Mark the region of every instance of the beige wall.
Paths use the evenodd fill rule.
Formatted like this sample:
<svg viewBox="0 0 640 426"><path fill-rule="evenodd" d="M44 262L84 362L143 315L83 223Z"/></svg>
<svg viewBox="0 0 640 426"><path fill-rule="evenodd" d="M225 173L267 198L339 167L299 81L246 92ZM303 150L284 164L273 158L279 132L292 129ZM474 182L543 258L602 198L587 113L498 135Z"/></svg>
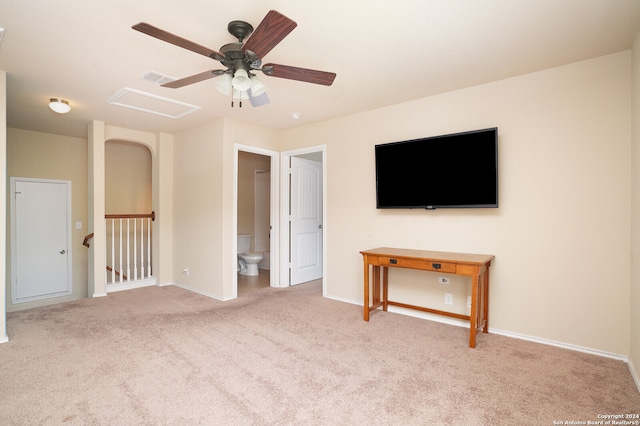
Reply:
<svg viewBox="0 0 640 426"><path fill-rule="evenodd" d="M175 176L174 191L174 282L187 288L215 297L222 298L222 258L223 242L222 231L223 205L222 201L223 171L223 120L217 120L202 126L186 131L176 136L176 149L174 155L174 172ZM189 274L181 272L189 267Z"/></svg>
<svg viewBox="0 0 640 426"><path fill-rule="evenodd" d="M630 293L630 123L631 53L625 52L582 62L282 132L282 150L322 144L327 144L327 266L326 284L329 297L362 303L362 260L359 250L382 246L492 254L497 257L491 271L490 326L496 330L618 354L629 354ZM500 209L477 210L375 210L374 144L482 128L499 126ZM445 289L436 282L437 274L392 271L394 297L410 303L427 303L436 308L443 307ZM457 297L455 309L464 310L464 297Z"/></svg>
<svg viewBox="0 0 640 426"><path fill-rule="evenodd" d="M146 214L152 212L152 162L150 149L143 145L125 141L108 141L105 146L105 181L106 185L105 192L105 205L107 214Z"/></svg>
<svg viewBox="0 0 640 426"><path fill-rule="evenodd" d="M88 178L87 173L87 139L75 138L9 128L7 132L7 176L12 177L24 177L67 180L72 182L72 245L72 295L16 304L11 303L11 280L10 244L7 245L7 263L6 286L7 312L87 297L87 263L88 249L81 244L88 232L87 211ZM82 222L82 229L76 229L75 222ZM11 228L7 218L7 229Z"/></svg>
<svg viewBox="0 0 640 426"><path fill-rule="evenodd" d="M632 238L631 259L632 264L630 298L631 309L630 334L630 364L634 369L636 382L640 390L640 32L634 41L633 56L632 110L632 154L631 158L632 176L631 200L632 204L631 217Z"/></svg>

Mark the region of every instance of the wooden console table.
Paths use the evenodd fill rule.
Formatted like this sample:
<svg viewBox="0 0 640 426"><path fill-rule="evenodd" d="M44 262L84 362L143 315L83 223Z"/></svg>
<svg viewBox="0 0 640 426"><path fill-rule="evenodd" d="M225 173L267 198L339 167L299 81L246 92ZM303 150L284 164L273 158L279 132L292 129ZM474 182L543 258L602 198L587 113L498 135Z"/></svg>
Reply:
<svg viewBox="0 0 640 426"><path fill-rule="evenodd" d="M374 249L362 251L364 263L364 320L369 321L370 312L380 307L386 312L389 305L418 310L447 316L470 321L470 330L469 347L476 348L476 335L479 330L488 333L488 302L489 268L495 256L487 255L441 252L381 247ZM388 267L406 268L467 276L472 277L471 311L469 316L412 305L388 300ZM372 267L372 293L370 297L370 267ZM382 295L380 291L381 273L382 271Z"/></svg>

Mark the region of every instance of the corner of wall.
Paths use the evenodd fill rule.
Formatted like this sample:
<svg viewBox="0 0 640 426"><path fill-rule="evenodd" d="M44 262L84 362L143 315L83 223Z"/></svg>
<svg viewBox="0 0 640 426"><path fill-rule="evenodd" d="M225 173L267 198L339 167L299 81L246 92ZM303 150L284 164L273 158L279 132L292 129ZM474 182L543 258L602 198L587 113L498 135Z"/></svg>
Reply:
<svg viewBox="0 0 640 426"><path fill-rule="evenodd" d="M0 223L6 223L6 201L7 197L6 190L6 171L7 167L6 156L6 137L7 133L6 118L6 72L0 69L0 191L2 195L0 197ZM0 245L0 258L5 259L0 265L0 275L2 282L0 285L0 343L8 341L8 337L6 329L6 283L7 285L6 274L7 270L6 266L7 262L6 257L6 244ZM0 227L0 241L6 241L6 226Z"/></svg>
<svg viewBox="0 0 640 426"><path fill-rule="evenodd" d="M640 75L640 31L634 41L632 52L632 88L631 111L632 128L631 133L632 137L631 148L631 210L632 221L631 226L631 271L630 296L630 344L629 367L640 392L640 344L640 197L639 193L640 189Z"/></svg>

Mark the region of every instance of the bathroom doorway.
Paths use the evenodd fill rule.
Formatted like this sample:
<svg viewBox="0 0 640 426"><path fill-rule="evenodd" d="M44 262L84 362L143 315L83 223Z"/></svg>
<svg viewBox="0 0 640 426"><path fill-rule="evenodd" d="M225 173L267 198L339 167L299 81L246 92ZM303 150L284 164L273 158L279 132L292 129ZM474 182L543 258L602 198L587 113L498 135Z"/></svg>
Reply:
<svg viewBox="0 0 640 426"><path fill-rule="evenodd" d="M279 235L277 231L278 225L278 153L254 147L236 145L235 184L235 210L234 214L235 222L233 237L235 253L238 253L238 235L250 235L250 246L248 252L262 255L262 259L258 264L258 275L247 275L241 272L240 266L245 266L242 271L246 273L246 265L239 265L236 257L234 266L237 271L235 278L235 296L240 296L244 293L269 286L276 287L278 283L278 243Z"/></svg>

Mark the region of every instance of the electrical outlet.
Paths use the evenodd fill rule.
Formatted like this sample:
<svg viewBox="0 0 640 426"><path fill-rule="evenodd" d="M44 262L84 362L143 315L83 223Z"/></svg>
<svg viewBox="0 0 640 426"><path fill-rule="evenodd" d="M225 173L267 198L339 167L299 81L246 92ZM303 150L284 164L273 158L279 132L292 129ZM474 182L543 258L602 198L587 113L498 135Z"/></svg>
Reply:
<svg viewBox="0 0 640 426"><path fill-rule="evenodd" d="M470 309L471 308L471 304L472 298L471 296L467 296L467 302L466 307Z"/></svg>
<svg viewBox="0 0 640 426"><path fill-rule="evenodd" d="M448 285L450 283L450 279L447 277L439 277L438 280L439 283L442 284Z"/></svg>
<svg viewBox="0 0 640 426"><path fill-rule="evenodd" d="M453 294L451 293L445 293L445 304L449 305L453 305Z"/></svg>

